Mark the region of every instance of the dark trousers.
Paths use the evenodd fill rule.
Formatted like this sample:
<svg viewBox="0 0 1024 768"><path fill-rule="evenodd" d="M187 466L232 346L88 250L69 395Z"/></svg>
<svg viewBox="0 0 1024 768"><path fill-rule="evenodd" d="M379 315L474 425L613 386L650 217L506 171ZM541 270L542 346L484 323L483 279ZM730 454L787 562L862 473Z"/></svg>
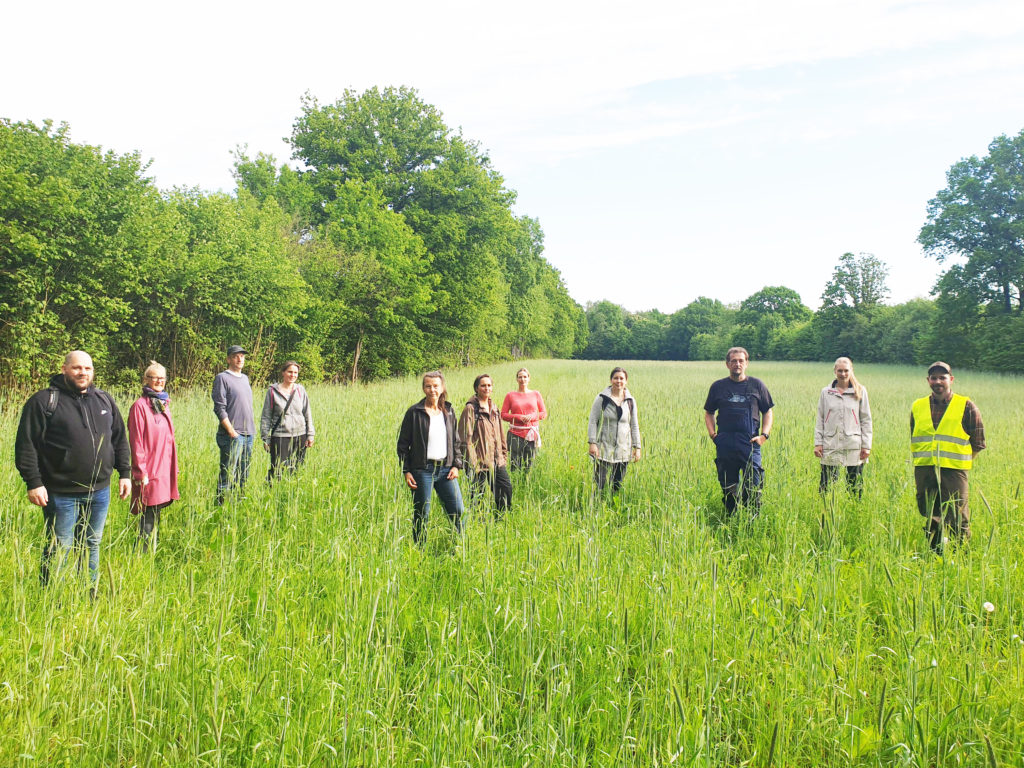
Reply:
<svg viewBox="0 0 1024 768"><path fill-rule="evenodd" d="M269 442L270 454L270 465L267 476L267 482L272 483L275 478L280 476L283 471L294 472L305 460L307 435L288 437L271 437Z"/></svg>
<svg viewBox="0 0 1024 768"><path fill-rule="evenodd" d="M595 460L594 467L594 480L598 493L602 493L605 489L610 484L612 495L616 494L621 487L628 468L628 462L608 462L600 460Z"/></svg>
<svg viewBox="0 0 1024 768"><path fill-rule="evenodd" d="M150 538L152 537L153 546L156 547L156 538L160 523L161 510L170 505L170 501L161 504L150 506L145 506L139 515L139 533L137 541L137 546L141 546L142 552L147 552L149 548Z"/></svg>
<svg viewBox="0 0 1024 768"><path fill-rule="evenodd" d="M968 470L942 468L938 470L940 476L936 478L936 466L914 466L917 505L919 513L928 520L925 528L931 548L936 551L941 551L942 546L943 530L948 530L957 541L967 541L970 537L970 513L968 503Z"/></svg>
<svg viewBox="0 0 1024 768"><path fill-rule="evenodd" d="M510 464L512 471L521 470L529 471L533 460L536 453L536 442L527 440L516 435L510 431L507 436Z"/></svg>
<svg viewBox="0 0 1024 768"><path fill-rule="evenodd" d="M756 513L760 510L764 472L762 467L760 450L754 449L746 459L733 455L716 458L717 476L723 492L723 502L727 513L733 513L739 504L746 506Z"/></svg>
<svg viewBox="0 0 1024 768"><path fill-rule="evenodd" d="M844 467L847 486L852 493L859 497L863 494L863 479L862 474L863 464ZM841 467L822 464L819 485L819 492L823 494L827 493L831 485L838 481Z"/></svg>
<svg viewBox="0 0 1024 768"><path fill-rule="evenodd" d="M512 486L510 477L505 465L487 470L481 470L473 473L470 494L471 503L475 504L489 489L493 494L495 502L495 519L499 519L502 513L510 509L512 498Z"/></svg>

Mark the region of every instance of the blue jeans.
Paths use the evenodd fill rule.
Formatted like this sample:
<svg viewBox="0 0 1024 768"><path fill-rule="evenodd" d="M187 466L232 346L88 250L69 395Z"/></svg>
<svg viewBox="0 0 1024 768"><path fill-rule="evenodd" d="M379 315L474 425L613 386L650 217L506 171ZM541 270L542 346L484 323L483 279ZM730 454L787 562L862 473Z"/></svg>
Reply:
<svg viewBox="0 0 1024 768"><path fill-rule="evenodd" d="M457 533L462 533L461 518L463 510L463 502L459 485L457 479L449 480L447 476L452 467L433 464L410 471L418 487L412 491L414 508L413 531L414 542L425 543L425 528L428 521L431 503L431 490L435 490Z"/></svg>
<svg viewBox="0 0 1024 768"><path fill-rule="evenodd" d="M248 477L254 441L254 435L239 435L233 439L225 432L218 431L216 441L220 451L220 467L216 498L216 504L222 504L228 491L237 487L238 491L242 492Z"/></svg>
<svg viewBox="0 0 1024 768"><path fill-rule="evenodd" d="M99 572L99 548L109 506L110 491L109 486L82 494L50 494L48 503L44 508L45 528L47 543L43 551L40 572L40 582L45 585L50 578L50 559L59 551L63 552L57 570L66 564L69 552L76 544L80 547L84 541L88 548L88 562L91 580L96 583Z"/></svg>

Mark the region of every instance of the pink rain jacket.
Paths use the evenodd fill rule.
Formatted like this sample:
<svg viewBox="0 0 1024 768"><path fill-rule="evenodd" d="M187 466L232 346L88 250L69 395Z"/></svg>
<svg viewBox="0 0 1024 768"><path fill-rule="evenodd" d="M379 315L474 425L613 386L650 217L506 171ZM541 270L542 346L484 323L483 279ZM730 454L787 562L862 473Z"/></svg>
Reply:
<svg viewBox="0 0 1024 768"><path fill-rule="evenodd" d="M161 414L155 413L147 397L140 397L131 407L128 420L129 442L131 450L132 497L131 510L134 515L140 513L144 507L158 505L180 498L177 485L178 468L174 429L169 410ZM149 481L145 487L140 484L143 477L148 477Z"/></svg>

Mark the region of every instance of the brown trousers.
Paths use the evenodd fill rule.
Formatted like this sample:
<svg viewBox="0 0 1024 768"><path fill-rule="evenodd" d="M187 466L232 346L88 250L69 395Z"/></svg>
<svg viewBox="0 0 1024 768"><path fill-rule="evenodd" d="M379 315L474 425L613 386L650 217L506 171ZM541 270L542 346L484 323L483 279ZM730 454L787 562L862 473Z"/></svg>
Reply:
<svg viewBox="0 0 1024 768"><path fill-rule="evenodd" d="M930 520L926 529L931 547L937 551L941 549L943 533L944 529L950 532L950 536L962 542L970 538L970 514L968 502L968 470L941 468L937 479L935 466L915 466L914 471L918 512Z"/></svg>

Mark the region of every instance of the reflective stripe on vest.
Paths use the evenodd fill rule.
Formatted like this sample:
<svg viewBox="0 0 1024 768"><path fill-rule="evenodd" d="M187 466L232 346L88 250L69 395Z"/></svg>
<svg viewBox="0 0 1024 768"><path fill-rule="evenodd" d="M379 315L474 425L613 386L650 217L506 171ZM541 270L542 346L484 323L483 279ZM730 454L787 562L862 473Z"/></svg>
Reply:
<svg viewBox="0 0 1024 768"><path fill-rule="evenodd" d="M938 466L942 468L960 469L969 470L972 464L972 452L969 436L962 425L968 397L954 394L937 428L932 426L930 398L926 397L916 400L913 404L914 429L910 440L914 466Z"/></svg>

